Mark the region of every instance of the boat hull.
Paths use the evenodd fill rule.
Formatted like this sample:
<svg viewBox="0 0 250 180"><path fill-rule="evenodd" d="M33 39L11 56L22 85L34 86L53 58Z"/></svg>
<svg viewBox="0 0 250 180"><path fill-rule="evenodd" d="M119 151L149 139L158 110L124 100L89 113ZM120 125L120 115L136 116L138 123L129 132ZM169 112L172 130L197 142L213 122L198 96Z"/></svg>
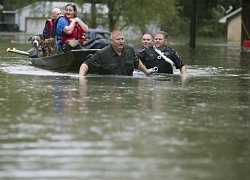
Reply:
<svg viewBox="0 0 250 180"><path fill-rule="evenodd" d="M90 54L94 54L95 52L99 50L100 49L80 49L78 50L72 50L68 52L55 55L46 57L34 58L30 58L30 60L33 66L38 67L44 69L50 70L65 71L76 71L78 72L81 65L86 59L86 57Z"/></svg>

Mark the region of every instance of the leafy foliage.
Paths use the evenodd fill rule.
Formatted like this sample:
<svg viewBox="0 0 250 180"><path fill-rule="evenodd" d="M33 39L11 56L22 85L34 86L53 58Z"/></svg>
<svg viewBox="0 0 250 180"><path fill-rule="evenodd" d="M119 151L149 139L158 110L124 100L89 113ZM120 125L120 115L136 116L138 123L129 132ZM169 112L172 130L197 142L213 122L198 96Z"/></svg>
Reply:
<svg viewBox="0 0 250 180"><path fill-rule="evenodd" d="M172 36L189 36L190 30L190 24L191 6L192 4L190 0L168 0L166 1L158 0L88 0L72 0L70 1L76 3L80 6L87 2L92 4L92 14L86 13L83 9L79 8L81 12L81 18L93 28L100 27L111 31L114 29L121 29L123 30L128 29L133 31L133 34L139 34L141 35L146 32L154 34L156 31L161 30L167 31ZM226 30L226 25L218 22L218 20L224 16L222 9L222 5L226 10L232 4L236 9L242 6L239 0L196 0L196 32L197 36L210 37L216 37L225 36ZM4 6L4 10L15 10L30 4L34 4L38 0L0 0L0 1ZM98 6L97 3L105 4L108 9L108 14L101 13L106 10L102 6ZM61 0L59 1L70 2L67 0Z"/></svg>
<svg viewBox="0 0 250 180"><path fill-rule="evenodd" d="M238 0L196 0L196 22L197 36L210 37L217 37L224 36L226 32L226 25L218 22L220 18L221 18L225 15L224 14L221 7L222 5L226 10L231 5L232 5L236 8L242 7ZM179 11L179 16L185 18L190 18L191 11L191 4L189 1L183 0L177 0L179 4L184 8Z"/></svg>

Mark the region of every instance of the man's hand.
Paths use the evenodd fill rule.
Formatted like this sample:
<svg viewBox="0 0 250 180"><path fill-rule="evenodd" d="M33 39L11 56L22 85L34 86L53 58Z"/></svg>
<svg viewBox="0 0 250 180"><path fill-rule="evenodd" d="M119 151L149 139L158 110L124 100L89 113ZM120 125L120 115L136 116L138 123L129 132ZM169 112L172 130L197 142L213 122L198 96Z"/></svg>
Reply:
<svg viewBox="0 0 250 180"><path fill-rule="evenodd" d="M149 75L150 74L151 74L155 73L155 69L154 71L151 67L151 69L147 69L145 73Z"/></svg>

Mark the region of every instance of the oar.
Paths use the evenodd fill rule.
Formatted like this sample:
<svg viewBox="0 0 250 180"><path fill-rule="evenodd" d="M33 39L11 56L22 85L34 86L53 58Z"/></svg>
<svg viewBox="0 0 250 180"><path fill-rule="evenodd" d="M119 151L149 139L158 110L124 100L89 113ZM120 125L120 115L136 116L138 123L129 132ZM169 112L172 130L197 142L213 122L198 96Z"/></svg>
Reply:
<svg viewBox="0 0 250 180"><path fill-rule="evenodd" d="M29 53L25 51L21 51L16 49L17 48L13 48L12 51L9 47L7 50L7 52L10 52L20 54L29 56Z"/></svg>

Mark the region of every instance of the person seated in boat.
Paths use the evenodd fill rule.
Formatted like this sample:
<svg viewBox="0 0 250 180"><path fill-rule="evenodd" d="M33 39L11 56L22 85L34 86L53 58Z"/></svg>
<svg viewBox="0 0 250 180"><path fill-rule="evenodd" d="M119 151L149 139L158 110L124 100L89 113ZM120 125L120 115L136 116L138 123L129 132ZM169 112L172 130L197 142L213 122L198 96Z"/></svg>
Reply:
<svg viewBox="0 0 250 180"><path fill-rule="evenodd" d="M83 45L86 41L84 38L83 34L88 32L88 25L87 25L78 17L77 16L77 9L75 4L74 3L70 3L66 5L65 10L64 16L58 19L57 25L56 27L58 51L62 52L66 43L69 42L73 44L71 44L72 46L79 45Z"/></svg>
<svg viewBox="0 0 250 180"><path fill-rule="evenodd" d="M96 52L85 61L84 61L79 70L79 76L84 76L87 72L90 73L94 73L98 72L99 74L106 75L122 75L131 76L133 75L133 71L136 67L145 73L150 75L154 71L150 69L146 69L146 68L142 63L135 55L134 49L133 48L129 46L124 44L124 35L122 31L120 30L114 30L111 34L111 38L110 40L111 44L101 49Z"/></svg>
<svg viewBox="0 0 250 180"><path fill-rule="evenodd" d="M172 48L166 45L167 41L168 34L167 33L163 31L158 31L160 32L157 32L154 38L154 44L153 46L149 46L143 49L136 53L136 55L142 62L146 67L147 68L156 68L159 74L160 73L164 73L173 74L173 68L179 69L181 74L187 74L186 68L182 60L176 51Z"/></svg>
<svg viewBox="0 0 250 180"><path fill-rule="evenodd" d="M141 50L146 47L151 46L149 45L153 45L154 42L153 37L151 34L147 33L145 33L142 37L141 42L141 46L142 44L141 48L135 50L135 53L139 52Z"/></svg>
<svg viewBox="0 0 250 180"><path fill-rule="evenodd" d="M43 32L43 38L46 39L51 38L55 38L56 34L56 27L57 21L62 15L62 13L60 9L59 8L55 8L51 10L51 19L47 19L45 23L45 26Z"/></svg>

